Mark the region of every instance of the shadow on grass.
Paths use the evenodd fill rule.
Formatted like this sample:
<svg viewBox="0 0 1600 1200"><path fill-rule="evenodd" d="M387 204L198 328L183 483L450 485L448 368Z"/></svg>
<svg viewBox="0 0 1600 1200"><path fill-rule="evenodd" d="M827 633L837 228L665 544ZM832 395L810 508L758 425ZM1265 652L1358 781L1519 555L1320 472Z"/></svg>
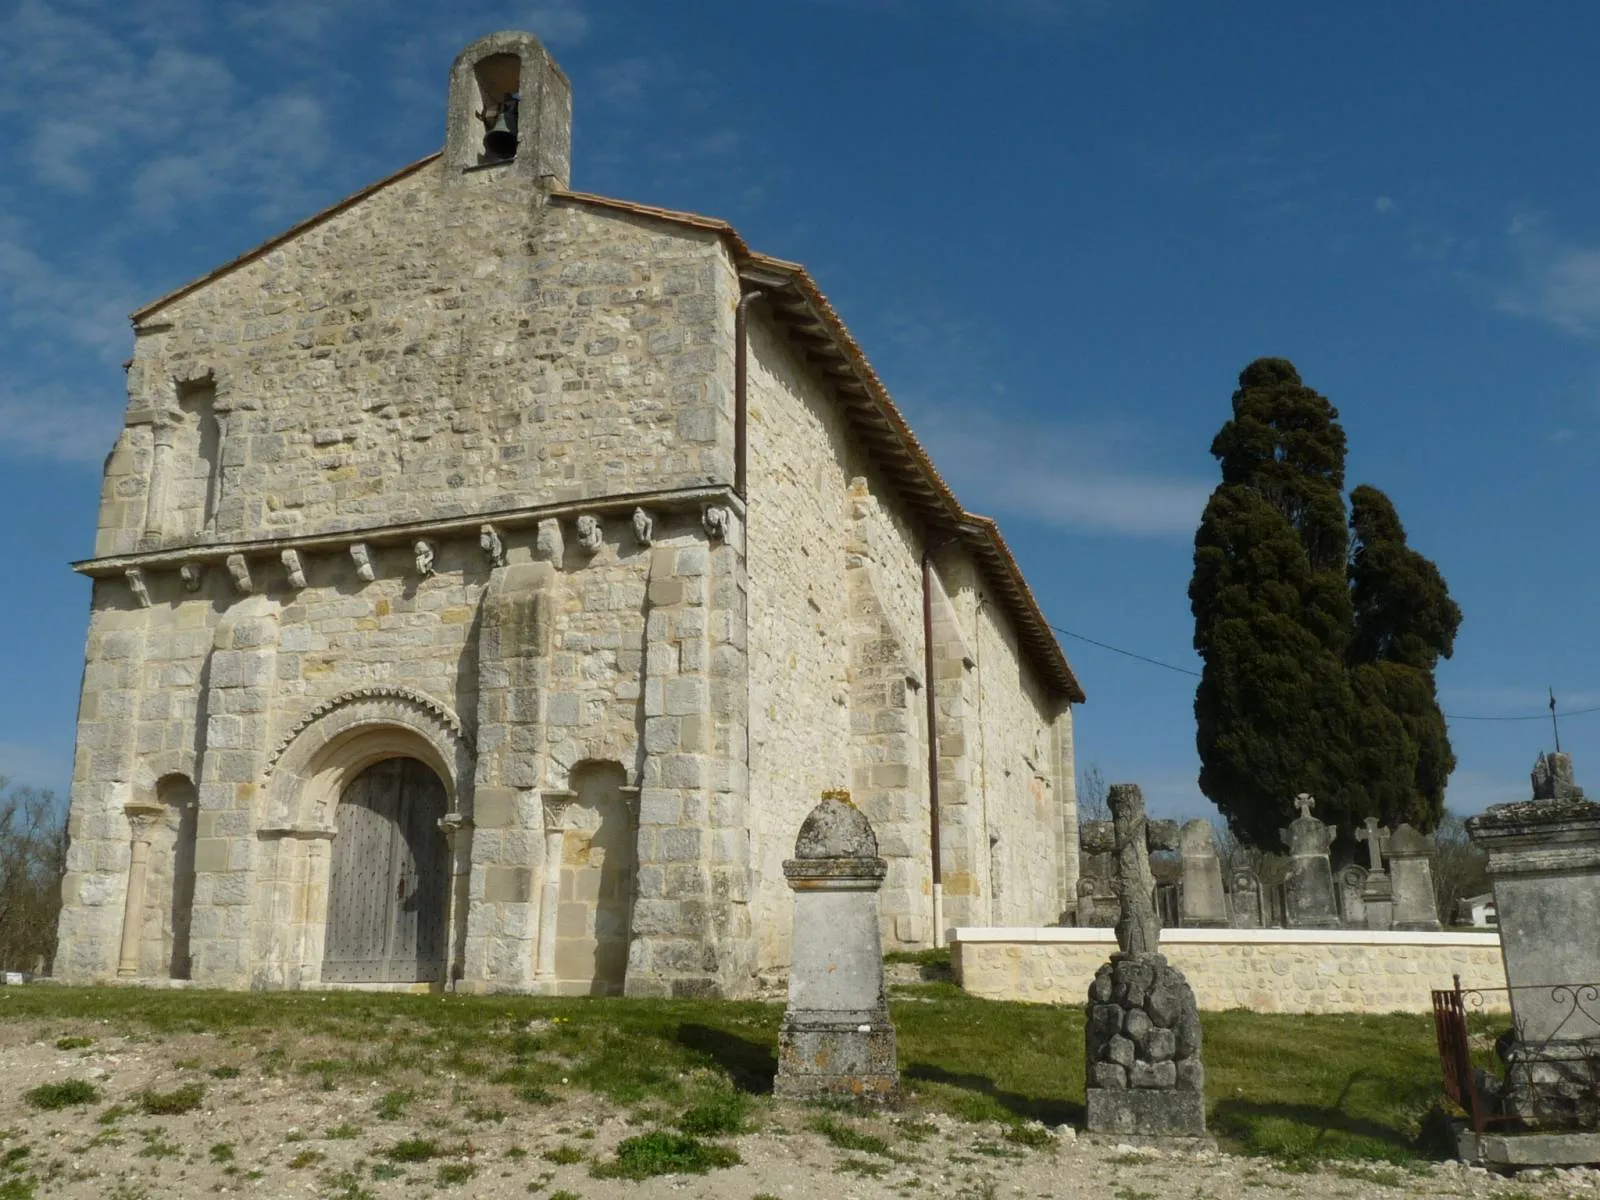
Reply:
<svg viewBox="0 0 1600 1200"><path fill-rule="evenodd" d="M1394 1125L1345 1111L1347 1102L1358 1082L1383 1082L1367 1071L1352 1072L1334 1102L1328 1105L1285 1102L1261 1102L1233 1099L1219 1101L1210 1112L1209 1125L1215 1134L1240 1141L1249 1151L1313 1158L1342 1155L1359 1148L1377 1152L1372 1156L1410 1158L1419 1152L1418 1140Z"/></svg>
<svg viewBox="0 0 1600 1200"><path fill-rule="evenodd" d="M1021 1120L1035 1120L1051 1126L1063 1124L1081 1125L1086 1112L1082 1104L1056 1099L1032 1097L1000 1089L989 1077L977 1074L952 1072L940 1067L924 1063L913 1063L902 1068L902 1079L943 1085L983 1095Z"/></svg>
<svg viewBox="0 0 1600 1200"><path fill-rule="evenodd" d="M678 1027L675 1041L685 1048L710 1057L726 1070L737 1089L754 1094L771 1093L777 1068L776 1053L770 1045L745 1038L727 1031L699 1024L683 1024Z"/></svg>

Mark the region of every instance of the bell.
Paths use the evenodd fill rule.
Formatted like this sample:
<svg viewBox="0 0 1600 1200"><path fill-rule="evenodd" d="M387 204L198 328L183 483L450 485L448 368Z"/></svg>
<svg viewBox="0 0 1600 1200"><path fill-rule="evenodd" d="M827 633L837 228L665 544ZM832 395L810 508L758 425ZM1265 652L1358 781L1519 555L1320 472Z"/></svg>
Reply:
<svg viewBox="0 0 1600 1200"><path fill-rule="evenodd" d="M516 131L508 124L503 110L485 135L483 141L484 149L487 154L500 159L509 159L515 157L518 141Z"/></svg>

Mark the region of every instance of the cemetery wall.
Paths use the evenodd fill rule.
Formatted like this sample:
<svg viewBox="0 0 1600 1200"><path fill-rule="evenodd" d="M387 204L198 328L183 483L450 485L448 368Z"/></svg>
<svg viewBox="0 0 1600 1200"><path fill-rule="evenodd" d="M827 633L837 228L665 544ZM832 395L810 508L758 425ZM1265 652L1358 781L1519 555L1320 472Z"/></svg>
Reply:
<svg viewBox="0 0 1600 1200"><path fill-rule="evenodd" d="M1258 1012L1307 1013L1431 1012L1430 990L1450 987L1456 973L1467 988L1505 988L1506 982L1498 933L1410 933L1355 930L1294 930L1170 929L1162 932L1161 952L1189 979L1202 1011L1243 1008ZM951 944L958 981L968 992L987 999L1082 1004L1096 971L1116 948L1113 930L1102 928L958 928ZM1508 1012L1503 995L1485 996L1487 1011Z"/></svg>

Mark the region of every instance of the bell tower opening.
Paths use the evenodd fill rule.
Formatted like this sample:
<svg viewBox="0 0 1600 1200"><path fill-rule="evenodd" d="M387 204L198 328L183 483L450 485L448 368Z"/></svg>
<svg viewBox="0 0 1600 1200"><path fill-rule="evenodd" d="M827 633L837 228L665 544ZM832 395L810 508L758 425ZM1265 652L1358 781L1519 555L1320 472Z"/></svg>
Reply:
<svg viewBox="0 0 1600 1200"><path fill-rule="evenodd" d="M569 186L571 138L571 90L568 80L537 39L530 34L512 31L490 34L459 53L451 69L445 152L445 163L459 171L508 171L530 180L545 178L561 189Z"/></svg>
<svg viewBox="0 0 1600 1200"><path fill-rule="evenodd" d="M493 54L475 64L473 75L478 93L478 105L474 114L484 127L482 163L505 161L515 157L518 143L518 110L520 106L520 85L521 61L515 54Z"/></svg>

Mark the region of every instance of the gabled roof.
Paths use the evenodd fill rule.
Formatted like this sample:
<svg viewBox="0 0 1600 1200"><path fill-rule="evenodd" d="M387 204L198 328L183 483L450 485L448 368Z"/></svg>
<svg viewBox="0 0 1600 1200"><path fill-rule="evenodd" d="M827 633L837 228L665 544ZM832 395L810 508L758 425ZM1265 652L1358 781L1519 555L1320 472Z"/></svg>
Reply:
<svg viewBox="0 0 1600 1200"><path fill-rule="evenodd" d="M1053 698L1081 704L1086 697L995 521L964 510L934 466L846 326L803 266L754 252L731 225L718 219L558 188L550 193L550 200L609 210L715 233L727 244L745 287L762 291L776 320L802 354L832 387L850 421L852 430L922 524L930 547L959 541L973 557L1011 617L1020 642ZM210 282L266 254L305 231L353 207L372 194L419 171L441 156L434 153L325 209L209 273L141 307L131 315L135 323Z"/></svg>

